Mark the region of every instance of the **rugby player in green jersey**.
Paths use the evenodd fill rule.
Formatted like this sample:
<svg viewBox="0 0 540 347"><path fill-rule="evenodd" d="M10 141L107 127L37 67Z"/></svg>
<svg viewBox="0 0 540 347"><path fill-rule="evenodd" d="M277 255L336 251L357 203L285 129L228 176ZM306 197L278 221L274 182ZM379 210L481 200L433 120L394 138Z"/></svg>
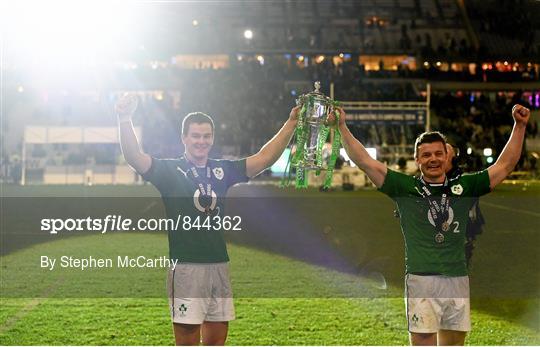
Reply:
<svg viewBox="0 0 540 347"><path fill-rule="evenodd" d="M229 187L257 175L277 161L292 137L297 121L299 107L294 107L282 128L258 153L240 160L215 160L208 157L214 142L214 123L210 117L200 112L190 113L183 119L181 139L185 148L184 156L173 159L156 159L142 151L132 125L131 118L137 107L137 96L125 94L116 105L119 124L122 152L129 165L160 191L168 217L175 220L178 213L194 218L198 216L211 220L213 225L212 230L183 230L168 230L170 258L178 260L178 264L169 271L168 282L169 300L176 345L199 345L201 338L204 345L224 345L227 336L228 324L235 316L228 270L228 256L223 234L223 228L219 218L223 218L224 198ZM215 217L219 226L217 231Z"/></svg>
<svg viewBox="0 0 540 347"><path fill-rule="evenodd" d="M495 163L485 170L452 178L446 176L447 147L444 136L437 132L423 133L416 139L414 157L420 171L420 177L414 177L389 169L382 163L370 157L363 145L352 135L345 123L345 112L340 108L339 126L342 136L343 145L352 161L366 173L379 190L393 199L398 205L401 228L404 237L406 262L405 299L411 345L463 345L467 331L471 330L470 317L469 282L464 244L469 211L475 198L488 193L511 173L520 157L530 110L520 105L515 105L512 110L514 125L510 138Z"/></svg>

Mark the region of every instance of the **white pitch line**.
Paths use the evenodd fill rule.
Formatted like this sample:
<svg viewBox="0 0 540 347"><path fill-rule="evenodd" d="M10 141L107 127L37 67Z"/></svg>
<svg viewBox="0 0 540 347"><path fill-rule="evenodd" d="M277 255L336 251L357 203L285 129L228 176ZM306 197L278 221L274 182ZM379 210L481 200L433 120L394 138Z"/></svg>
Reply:
<svg viewBox="0 0 540 347"><path fill-rule="evenodd" d="M521 213L529 215L536 217L540 217L540 213L530 211L526 210L512 208L505 206L487 202L481 200L480 205L485 205L513 212Z"/></svg>
<svg viewBox="0 0 540 347"><path fill-rule="evenodd" d="M42 298L34 298L22 308L13 315L7 319L7 320L0 328L0 335L12 329L19 320L20 320L36 307L45 300Z"/></svg>
<svg viewBox="0 0 540 347"><path fill-rule="evenodd" d="M145 207L145 208L140 212L145 213L147 212L157 204L155 201L153 201Z"/></svg>
<svg viewBox="0 0 540 347"><path fill-rule="evenodd" d="M19 321L32 311L38 306L49 298L48 294L51 294L55 288L56 288L63 282L63 278L60 278L59 280L52 284L47 288L43 292L44 295L40 297L34 298L18 311L6 320L6 321L0 328L0 335L12 329L17 323ZM8 300L8 298L3 298L3 300Z"/></svg>

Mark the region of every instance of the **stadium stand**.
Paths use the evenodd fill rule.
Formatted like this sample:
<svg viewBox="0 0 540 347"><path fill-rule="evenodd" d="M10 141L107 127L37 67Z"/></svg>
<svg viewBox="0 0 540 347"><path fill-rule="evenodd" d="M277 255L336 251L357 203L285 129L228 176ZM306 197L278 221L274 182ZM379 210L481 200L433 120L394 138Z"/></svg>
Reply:
<svg viewBox="0 0 540 347"><path fill-rule="evenodd" d="M475 169L485 166L487 158L474 155L489 147L497 157L508 133L509 107L517 102L538 111L540 104L539 2L519 1L515 8L510 1L468 1L466 7L450 0L409 0L333 1L313 0L309 1L229 2L161 4L148 13L163 23L140 45L147 54L134 55L130 60L112 61L100 71L97 80L95 68L84 67L78 79L60 78L39 81L33 80L17 62L4 66L4 112L2 132L2 181L20 182L24 126L115 126L112 106L120 93L134 90L142 97L142 106L134 122L142 128L143 147L152 155L167 157L183 151L178 139L180 118L189 111L199 110L213 115L220 126L216 139L223 151L215 156L234 157L251 153L265 143L278 128L297 96L310 90L314 80L321 80L326 95L332 90L337 101L428 101L428 84L433 85L429 95L433 126L445 132L465 154L471 148L470 168ZM90 150L81 144L48 148L32 144L27 165L37 175L55 163L54 156L63 156L69 165L122 165L118 149L113 145L97 147ZM372 125L356 131L366 144L375 146L408 144L420 129ZM518 169L537 170L537 121L535 117L528 130L529 144ZM251 28L255 36L249 40L242 35L245 28ZM176 19L199 18L199 24Z"/></svg>

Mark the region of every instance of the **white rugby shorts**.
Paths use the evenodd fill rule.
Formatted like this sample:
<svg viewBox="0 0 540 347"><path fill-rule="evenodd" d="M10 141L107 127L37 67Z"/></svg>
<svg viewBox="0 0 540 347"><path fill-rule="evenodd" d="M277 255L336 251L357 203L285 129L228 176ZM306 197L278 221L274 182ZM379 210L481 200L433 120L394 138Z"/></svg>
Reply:
<svg viewBox="0 0 540 347"><path fill-rule="evenodd" d="M206 321L209 322L221 322L235 320L235 314L232 293L232 289L229 278L229 272L228 263L178 263L174 268L169 270L167 285L171 318L174 323L187 324L201 324Z"/></svg>
<svg viewBox="0 0 540 347"><path fill-rule="evenodd" d="M406 296L405 300L408 323L408 331L415 333L435 333L442 329L444 330L465 331L471 331L470 310L469 283L469 276L451 277L440 275L433 275L423 276L411 274L407 274L405 280L405 286Z"/></svg>

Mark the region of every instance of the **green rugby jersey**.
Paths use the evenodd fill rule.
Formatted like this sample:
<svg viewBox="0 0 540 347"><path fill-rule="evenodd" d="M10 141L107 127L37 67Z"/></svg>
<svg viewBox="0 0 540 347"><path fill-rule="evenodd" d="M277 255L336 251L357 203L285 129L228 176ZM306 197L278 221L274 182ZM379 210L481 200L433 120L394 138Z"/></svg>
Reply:
<svg viewBox="0 0 540 347"><path fill-rule="evenodd" d="M448 181L450 205L447 221L450 227L447 232L442 232L445 240L441 243L435 242L435 236L438 231L429 212L429 202L420 194L422 185L419 178L411 176L388 169L384 184L378 189L396 202L400 217L400 223L405 243L406 273L437 273L449 276L463 276L468 274L464 247L466 240L466 230L469 220L468 213L476 197L481 196L490 192L490 184L488 171L484 170L476 173L462 175ZM442 186L428 186L433 196L439 201L444 189Z"/></svg>
<svg viewBox="0 0 540 347"><path fill-rule="evenodd" d="M189 173L192 165L183 157L178 159L160 159L152 158L152 165L148 172L143 175L144 179L152 183L160 191L168 218L176 220L179 214L183 216L190 216L192 224L196 217L200 215L201 225L207 216L202 208L205 203L201 199L198 184ZM169 250L170 259L175 259L181 262L200 263L212 263L225 262L229 260L223 233L223 228L217 230L204 228L184 230L182 222L178 225L178 230L168 230ZM209 159L207 165L211 170L210 179L211 189L215 198L215 206L211 219L215 216L224 217L224 201L228 188L237 183L249 181L246 175L246 160L219 160ZM203 168L196 168L198 174L206 179L207 167ZM212 223L212 226L220 224Z"/></svg>

